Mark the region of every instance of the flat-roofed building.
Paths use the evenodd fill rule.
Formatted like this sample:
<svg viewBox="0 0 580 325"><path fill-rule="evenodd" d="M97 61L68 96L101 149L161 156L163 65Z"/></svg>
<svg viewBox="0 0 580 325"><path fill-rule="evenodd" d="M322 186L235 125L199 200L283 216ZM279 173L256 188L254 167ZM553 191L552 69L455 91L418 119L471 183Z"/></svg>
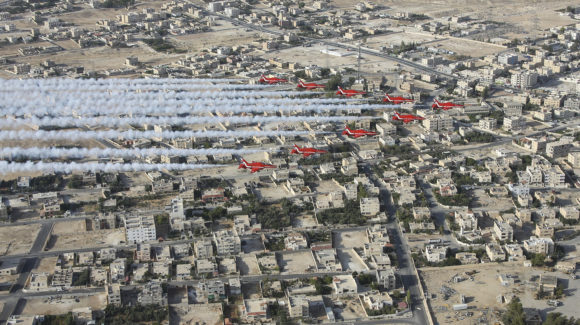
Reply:
<svg viewBox="0 0 580 325"><path fill-rule="evenodd" d="M126 235L127 242L136 244L150 241L154 241L156 238L156 231L155 226L154 217L150 215L139 216L133 215L125 216L123 219L125 227Z"/></svg>

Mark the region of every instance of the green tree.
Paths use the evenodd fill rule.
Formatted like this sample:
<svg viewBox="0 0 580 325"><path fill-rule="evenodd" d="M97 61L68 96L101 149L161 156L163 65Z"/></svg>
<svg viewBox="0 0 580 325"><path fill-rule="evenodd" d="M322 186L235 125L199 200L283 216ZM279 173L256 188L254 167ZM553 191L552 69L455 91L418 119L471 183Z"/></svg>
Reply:
<svg viewBox="0 0 580 325"><path fill-rule="evenodd" d="M514 297L509 304L507 309L502 318L503 323L507 325L525 325L525 316L524 312L523 307L518 297Z"/></svg>
<svg viewBox="0 0 580 325"><path fill-rule="evenodd" d="M338 87L343 85L342 81L342 77L341 74L337 74L333 76L332 76L327 83L325 89L327 91L332 91L337 90Z"/></svg>
<svg viewBox="0 0 580 325"><path fill-rule="evenodd" d="M534 255L531 260L533 266L542 266L544 265L545 255L543 254L534 254Z"/></svg>
<svg viewBox="0 0 580 325"><path fill-rule="evenodd" d="M546 317L546 320L541 324L546 325L580 325L580 320L575 320L573 316L569 319L564 315L560 313L548 313Z"/></svg>

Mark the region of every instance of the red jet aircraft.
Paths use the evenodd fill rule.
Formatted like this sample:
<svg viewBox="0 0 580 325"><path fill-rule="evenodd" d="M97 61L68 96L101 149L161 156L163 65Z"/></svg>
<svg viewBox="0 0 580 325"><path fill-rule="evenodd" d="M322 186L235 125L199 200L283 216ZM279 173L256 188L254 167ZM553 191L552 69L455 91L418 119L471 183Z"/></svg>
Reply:
<svg viewBox="0 0 580 325"><path fill-rule="evenodd" d="M420 121L425 119L423 117L411 114L405 114L401 115L397 112L395 112L392 118L392 120L401 121L403 121L405 124L414 121Z"/></svg>
<svg viewBox="0 0 580 325"><path fill-rule="evenodd" d="M304 158L308 157L308 156L319 153L327 153L327 151L319 149L304 147L301 148L294 144L294 149L292 149L291 154L302 154Z"/></svg>
<svg viewBox="0 0 580 325"><path fill-rule="evenodd" d="M240 168L247 169L251 169L251 173L254 173L263 169L268 168L276 168L277 166L260 162L256 162L252 161L253 162L249 163L244 159L242 159L242 163L239 165L238 169L242 169Z"/></svg>
<svg viewBox="0 0 580 325"><path fill-rule="evenodd" d="M258 82L263 83L273 84L282 83L288 82L288 80L274 77L267 77L263 75L262 74Z"/></svg>
<svg viewBox="0 0 580 325"><path fill-rule="evenodd" d="M366 94L366 92L354 90L346 89L342 89L339 85L336 95L342 95L347 97L351 97L357 95L362 95Z"/></svg>
<svg viewBox="0 0 580 325"><path fill-rule="evenodd" d="M369 131L362 129L351 130L348 126L345 126L345 130L342 133L342 135L346 135L351 136L355 138L357 138L365 136L373 136L378 134L377 132Z"/></svg>
<svg viewBox="0 0 580 325"><path fill-rule="evenodd" d="M447 110L451 109L455 107L464 107L464 105L452 103L453 102L440 102L436 99L434 99L434 104L432 105L432 109L436 109L435 108L439 109Z"/></svg>
<svg viewBox="0 0 580 325"><path fill-rule="evenodd" d="M326 86L322 84L310 83L305 83L301 80L299 80L299 82L297 86L298 88L302 88L307 90L320 89L324 89Z"/></svg>
<svg viewBox="0 0 580 325"><path fill-rule="evenodd" d="M406 98L398 96L392 97L387 93L386 95L385 93L385 99L384 97L383 102L388 102L394 104L399 104L408 102L412 102L415 100L408 98Z"/></svg>

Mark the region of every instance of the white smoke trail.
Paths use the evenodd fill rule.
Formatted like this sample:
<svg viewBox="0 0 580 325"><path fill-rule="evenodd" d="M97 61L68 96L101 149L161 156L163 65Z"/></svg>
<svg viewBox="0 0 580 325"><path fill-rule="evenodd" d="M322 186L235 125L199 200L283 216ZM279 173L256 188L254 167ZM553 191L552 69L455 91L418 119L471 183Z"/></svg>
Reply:
<svg viewBox="0 0 580 325"><path fill-rule="evenodd" d="M162 170L179 171L223 167L227 165L197 164L158 164L136 163L77 163L73 162L69 163L51 162L31 162L19 163L0 161L0 174L17 174L37 172L48 173L61 173L84 172L126 172L149 171L164 171Z"/></svg>
<svg viewBox="0 0 580 325"><path fill-rule="evenodd" d="M293 136L309 134L309 131L245 131L241 130L227 131L164 131L160 132L150 131L135 131L131 130L125 131L112 130L96 131L63 130L53 131L30 131L26 130L10 131L2 130L0 133L0 140L36 140L40 141L47 140L82 140L103 138L116 139L130 139L153 138L171 139L174 138L190 138L194 137L205 138L222 138L237 137L244 138L256 136L260 137L279 136Z"/></svg>
<svg viewBox="0 0 580 325"><path fill-rule="evenodd" d="M20 158L39 159L71 158L76 159L91 157L140 158L140 157L159 156L163 155L172 156L211 155L225 154L240 155L261 152L269 152L280 151L276 148L238 149L182 149L160 148L145 148L141 149L133 148L122 149L100 148L67 148L45 147L33 147L29 148L13 147L0 148L0 157L11 160Z"/></svg>
<svg viewBox="0 0 580 325"><path fill-rule="evenodd" d="M217 105L207 104L200 104L193 101L189 103L184 102L176 105L165 104L157 105L150 103L146 106L138 106L125 103L113 106L99 105L76 106L77 108L73 109L69 109L65 106L55 109L36 106L5 109L0 110L0 114L5 115L28 116L34 116L38 117L47 116L72 116L129 115L137 116L146 115L183 114L217 112L243 113L252 112L268 112L287 111L304 112L309 111L320 112L339 111L361 109L367 110L372 109L400 108L400 105L387 105L377 104L355 105L343 105L311 104L307 101L302 103L298 102L294 102L291 104L285 104L275 101L268 102L268 100L256 105L236 104L235 99L230 102L221 103L216 100Z"/></svg>
<svg viewBox="0 0 580 325"><path fill-rule="evenodd" d="M48 117L40 118L35 117L19 119L0 119L0 127L11 127L17 125L28 125L45 126L68 127L99 126L106 126L111 128L129 125L152 125L159 124L180 125L195 124L242 123L246 124L261 123L285 123L308 122L321 122L348 121L364 119L371 119L374 117L344 116L220 116L186 116L182 117L172 116L161 116L125 117L101 116L99 117L66 117L52 118Z"/></svg>
<svg viewBox="0 0 580 325"><path fill-rule="evenodd" d="M230 89L261 89L269 87L268 85L254 84L243 84L221 83L206 82L184 83L173 83L169 81L174 79L163 79L167 82L149 83L136 83L131 81L136 79L124 79L127 83L110 83L104 82L96 83L86 82L81 79L70 82L66 82L53 84L45 83L35 78L36 82L25 82L9 80L0 83L4 90L9 92L20 91L49 90L55 92L79 91L82 92L107 91L147 91L154 90L158 91L171 90L204 90L217 89L221 90Z"/></svg>

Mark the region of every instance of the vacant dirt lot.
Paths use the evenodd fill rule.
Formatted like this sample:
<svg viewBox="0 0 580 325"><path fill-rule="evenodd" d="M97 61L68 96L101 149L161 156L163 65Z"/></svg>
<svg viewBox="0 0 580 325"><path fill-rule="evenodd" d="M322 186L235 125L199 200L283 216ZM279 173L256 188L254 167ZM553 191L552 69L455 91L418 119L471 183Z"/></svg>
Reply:
<svg viewBox="0 0 580 325"><path fill-rule="evenodd" d="M209 325L220 324L222 323L221 318L223 312L221 304L217 303L202 305L196 304L192 305L188 305L184 308L174 306L170 308L170 324L205 324Z"/></svg>
<svg viewBox="0 0 580 325"><path fill-rule="evenodd" d="M481 316L482 309L488 308L495 309L502 309L506 306L496 301L498 295L508 296L513 294L520 295L527 289L524 283L533 273L533 269L523 267L521 262L509 262L500 264L494 263L440 268L424 268L420 270L420 275L425 286L426 296L431 297L429 301L430 307L438 324L472 324L475 318ZM467 310L474 312L474 317L466 317L463 312L456 315L452 308L454 304L458 304L462 293L465 297L465 301L472 309ZM497 277L502 274L508 274L517 276L515 283L508 286L502 286ZM455 275L463 275L466 280L456 283L452 282ZM447 299L441 290L443 285L453 290L448 292ZM471 280L463 273L478 270Z"/></svg>
<svg viewBox="0 0 580 325"><path fill-rule="evenodd" d="M310 251L300 251L298 252L284 252L279 254L279 258L281 270L281 273L297 273L299 274L308 272L310 270L316 270L316 264L314 260Z"/></svg>
<svg viewBox="0 0 580 325"><path fill-rule="evenodd" d="M334 248L346 248L363 247L365 243L369 243L365 228L360 230L336 231L332 233L332 242Z"/></svg>
<svg viewBox="0 0 580 325"><path fill-rule="evenodd" d="M255 255L244 255L237 258L237 262L239 271L240 271L240 275L259 275L260 271L258 263L256 258Z"/></svg>
<svg viewBox="0 0 580 325"><path fill-rule="evenodd" d="M86 232L86 220L73 220L75 221L70 221L58 222L54 225L52 233L54 235L77 234Z"/></svg>
<svg viewBox="0 0 580 325"><path fill-rule="evenodd" d="M341 302L345 303L343 308L334 308L333 310L335 314L337 319L345 320L362 318L360 316L365 314L362 306L358 298L353 296L351 297L341 297Z"/></svg>
<svg viewBox="0 0 580 325"><path fill-rule="evenodd" d="M55 295L53 299L27 299L22 314L27 315L43 314L48 315L57 315L64 314L71 311L76 308L90 307L94 310L104 309L107 303L106 293L89 296L78 296L78 303L73 296L61 296Z"/></svg>
<svg viewBox="0 0 580 325"><path fill-rule="evenodd" d="M51 247L52 250L58 250L76 248L98 247L108 245L117 245L121 241L125 241L125 233L124 228L119 228L120 229L102 230L98 231L73 234L55 235L51 238L50 243L53 243Z"/></svg>
<svg viewBox="0 0 580 325"><path fill-rule="evenodd" d="M340 260L343 270L348 271L352 271L361 272L367 270L368 268L356 253L353 249L338 249L337 251L338 259Z"/></svg>
<svg viewBox="0 0 580 325"><path fill-rule="evenodd" d="M10 255L27 253L30 249L37 235L40 228L40 224L33 224L31 225L14 226L4 227L0 227L0 255Z"/></svg>
<svg viewBox="0 0 580 325"><path fill-rule="evenodd" d="M53 256L55 257L48 257L42 258L36 267L34 272L36 273L47 272L52 274L54 272L58 258L58 256Z"/></svg>

